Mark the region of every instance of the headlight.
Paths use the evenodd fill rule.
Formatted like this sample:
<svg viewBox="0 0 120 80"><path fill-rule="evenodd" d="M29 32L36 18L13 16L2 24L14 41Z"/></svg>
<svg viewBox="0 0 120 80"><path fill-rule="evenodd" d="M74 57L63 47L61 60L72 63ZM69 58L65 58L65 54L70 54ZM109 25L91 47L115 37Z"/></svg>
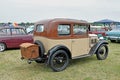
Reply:
<svg viewBox="0 0 120 80"><path fill-rule="evenodd" d="M103 40L104 38L105 37L100 37L99 40Z"/></svg>

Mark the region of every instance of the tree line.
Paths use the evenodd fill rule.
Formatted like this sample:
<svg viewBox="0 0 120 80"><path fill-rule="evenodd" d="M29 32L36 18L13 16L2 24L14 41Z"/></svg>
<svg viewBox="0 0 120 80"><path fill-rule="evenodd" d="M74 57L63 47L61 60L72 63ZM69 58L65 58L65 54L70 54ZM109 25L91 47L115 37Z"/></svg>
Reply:
<svg viewBox="0 0 120 80"><path fill-rule="evenodd" d="M25 22L27 23L23 22L22 22L20 23L16 23L20 26L27 27L33 25L35 24L31 22ZM11 22L7 22L9 23L0 23L0 26L4 26L5 24L9 25L14 23Z"/></svg>

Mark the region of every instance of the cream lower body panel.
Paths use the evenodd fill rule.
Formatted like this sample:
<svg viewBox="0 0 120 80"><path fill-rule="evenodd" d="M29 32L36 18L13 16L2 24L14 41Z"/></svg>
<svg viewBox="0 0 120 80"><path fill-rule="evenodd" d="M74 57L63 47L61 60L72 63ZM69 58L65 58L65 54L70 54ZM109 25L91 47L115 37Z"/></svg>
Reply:
<svg viewBox="0 0 120 80"><path fill-rule="evenodd" d="M72 57L74 57L89 53L90 48L89 47L89 39L88 38L76 39L51 39L44 37L42 37L38 36L37 38L37 36L33 38L35 39L33 40L39 40L43 43L45 50L46 55L48 51L49 50L57 45L64 45L65 46L70 50Z"/></svg>
<svg viewBox="0 0 120 80"><path fill-rule="evenodd" d="M80 39L72 39L72 48L71 46L72 50L72 54L73 52L72 57L80 56L81 55L88 54L90 49L89 43L90 45L89 40L89 38L82 38Z"/></svg>

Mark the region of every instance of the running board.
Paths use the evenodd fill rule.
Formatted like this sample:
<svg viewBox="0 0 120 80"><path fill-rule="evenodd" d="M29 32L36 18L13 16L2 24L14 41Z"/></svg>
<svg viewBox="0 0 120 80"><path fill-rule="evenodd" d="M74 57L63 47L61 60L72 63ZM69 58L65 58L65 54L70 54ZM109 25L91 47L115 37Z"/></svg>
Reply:
<svg viewBox="0 0 120 80"><path fill-rule="evenodd" d="M92 56L91 54L86 54L78 56L72 58L72 59L76 59L81 58Z"/></svg>

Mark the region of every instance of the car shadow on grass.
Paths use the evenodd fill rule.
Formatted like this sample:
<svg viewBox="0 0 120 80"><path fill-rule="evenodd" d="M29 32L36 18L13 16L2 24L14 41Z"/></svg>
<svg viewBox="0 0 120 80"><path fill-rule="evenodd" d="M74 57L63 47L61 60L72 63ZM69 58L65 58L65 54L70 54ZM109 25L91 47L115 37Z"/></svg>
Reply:
<svg viewBox="0 0 120 80"><path fill-rule="evenodd" d="M83 58L75 59L71 59L69 65L68 63L67 69L69 66L69 68L74 66L87 64L93 62L93 61L97 61L96 57L94 56L90 57ZM44 72L53 72L51 68L49 67L50 66L45 63L38 63L34 62L30 64L29 68L31 68L31 70L38 71L38 70Z"/></svg>
<svg viewBox="0 0 120 80"><path fill-rule="evenodd" d="M21 49L19 48L9 48L11 49L7 49L4 51L2 52L8 51L19 50Z"/></svg>
<svg viewBox="0 0 120 80"><path fill-rule="evenodd" d="M27 65L23 67L32 71L36 71L47 72L52 72L51 68L49 67L50 66L45 63L37 63L34 61L32 61L30 65L29 63L28 65L27 60L25 64Z"/></svg>
<svg viewBox="0 0 120 80"><path fill-rule="evenodd" d="M88 57L76 59L71 59L70 62L69 67L72 66L78 65L78 64L82 65L90 63L94 61L97 61L97 58L94 56L90 56L92 57Z"/></svg>

